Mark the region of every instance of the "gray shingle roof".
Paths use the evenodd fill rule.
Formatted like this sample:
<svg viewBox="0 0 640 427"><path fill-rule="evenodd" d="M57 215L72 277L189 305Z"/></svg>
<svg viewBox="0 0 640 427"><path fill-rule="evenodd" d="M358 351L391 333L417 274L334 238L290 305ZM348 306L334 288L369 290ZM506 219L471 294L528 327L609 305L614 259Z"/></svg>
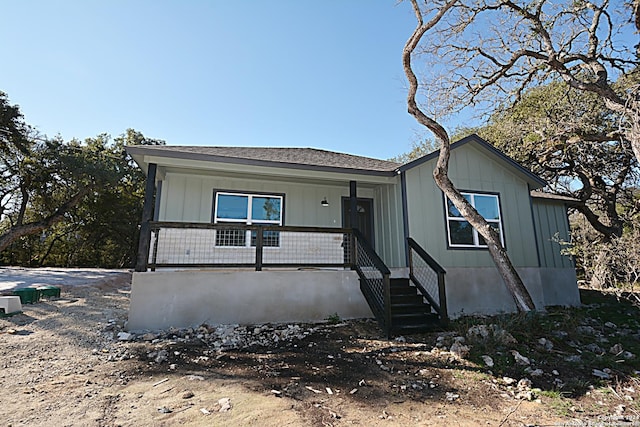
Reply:
<svg viewBox="0 0 640 427"><path fill-rule="evenodd" d="M552 193L544 192L537 190L532 190L530 193L531 197L541 199L556 200L560 201L573 202L579 202L580 200L575 198Z"/></svg>
<svg viewBox="0 0 640 427"><path fill-rule="evenodd" d="M263 147L233 147L211 146L131 146L127 148L131 153L175 157L200 158L204 160L214 160L243 163L247 161L261 163L272 163L285 165L295 165L314 166L324 168L332 168L393 173L401 164L394 162L312 148L285 148Z"/></svg>

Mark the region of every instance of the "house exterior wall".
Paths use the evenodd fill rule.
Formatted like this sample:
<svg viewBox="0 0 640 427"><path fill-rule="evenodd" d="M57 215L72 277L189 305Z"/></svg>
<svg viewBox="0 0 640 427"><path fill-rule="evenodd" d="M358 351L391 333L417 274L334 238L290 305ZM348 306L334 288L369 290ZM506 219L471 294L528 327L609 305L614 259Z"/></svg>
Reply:
<svg viewBox="0 0 640 427"><path fill-rule="evenodd" d="M505 165L472 144L466 144L451 152L449 175L454 184L462 191L498 193L506 248L511 259L516 267L538 267L535 235L532 217L528 183L519 175L509 169ZM444 195L435 183L432 174L437 159L433 159L406 171L409 233L418 243L446 269L450 267L490 267L494 265L487 249L472 249L448 248Z"/></svg>
<svg viewBox="0 0 640 427"><path fill-rule="evenodd" d="M165 221L211 222L212 216L214 190L274 194L284 194L284 225L297 226L342 227L341 197L349 197L349 182L341 184L321 184L301 183L264 179L260 180L243 178L210 176L169 172L164 175L158 220ZM367 188L358 188L358 196L372 198L374 190ZM326 208L320 205L320 201L326 197L329 204Z"/></svg>
<svg viewBox="0 0 640 427"><path fill-rule="evenodd" d="M570 230L568 220L566 207L564 203L552 200L533 198L532 208L536 231L537 244L541 267L558 268L575 268L571 257L561 253L562 247L559 241L570 242Z"/></svg>
<svg viewBox="0 0 640 427"><path fill-rule="evenodd" d="M204 323L253 323L322 320L336 311L341 317L370 317L371 313L360 291L355 273L347 271L272 271L263 272L213 271L195 271L140 273L134 276L129 329L153 329ZM185 165L163 165L158 176L162 183L156 218L160 221L211 222L214 191L235 191L247 193L284 195L283 226L342 227L342 198L349 197L349 180L358 181L357 197L374 199L375 249L395 274L406 276L403 205L403 189L400 176L370 177L356 176L305 171L299 178L287 170L266 171L258 168L231 170L236 165L224 165L224 170L191 169ZM561 256L552 236L569 239L565 207L556 201L532 199L528 190L539 183L484 148L473 144L463 144L452 151L449 174L456 187L469 192L499 194L502 225L507 251L539 309L551 305L575 305L580 303L573 265L570 259ZM405 170L408 233L445 268L449 313L454 317L466 314L488 314L515 311L515 306L486 249L448 248L444 196L433 180L432 173L437 159L432 159ZM209 248L215 246L213 232L209 230L179 230L166 233L195 233L203 236L202 244ZM329 239L320 246L335 246L336 263L341 259L341 239ZM245 256L250 263L254 257L252 248L223 248ZM182 254L193 253L190 247L182 246L178 235L173 249ZM271 254L278 248L265 248L265 261ZM308 253L318 261L316 248ZM329 207L321 206L320 201L326 198ZM292 233L291 238L309 239ZM288 237L282 232L281 237L283 244ZM295 254L304 255L299 246ZM202 263L212 262L203 258Z"/></svg>
<svg viewBox="0 0 640 427"><path fill-rule="evenodd" d="M390 268L406 267L405 254L402 203L401 188L399 184L394 185L380 186L376 188L374 192L375 208L375 217L379 219L375 222L376 232L376 250L380 256Z"/></svg>
<svg viewBox="0 0 640 427"><path fill-rule="evenodd" d="M284 194L284 225L290 225L324 227L342 227L342 212L339 199L349 196L349 182L342 185L328 185L279 181L197 175L168 172L164 176L158 220L165 221L211 222L214 191L232 191L274 194ZM373 197L373 190L364 188L358 190L358 197ZM327 207L321 206L320 201L326 197L329 203Z"/></svg>
<svg viewBox="0 0 640 427"><path fill-rule="evenodd" d="M336 312L341 318L367 318L373 316L359 288L358 276L354 271L266 271L262 272L248 271L159 271L152 273L133 273L130 309L127 330L154 330L172 327L188 327L203 324L248 324L321 321Z"/></svg>
<svg viewBox="0 0 640 427"><path fill-rule="evenodd" d="M349 196L349 182L313 183L266 179L251 179L223 176L211 176L169 171L163 174L162 187L157 217L159 221L198 222L212 222L212 216L214 191L234 191L251 193L284 194L283 226L343 227L341 199ZM390 267L404 267L404 258L400 188L396 185L358 186L357 193L358 198L372 198L374 203L374 229L376 250ZM175 258L175 254L184 254L194 248L178 247L182 241L186 242L196 240L176 237L174 255L157 254L159 262L169 262L169 258ZM212 246L213 232L207 238L202 230L192 230L188 232L203 235L201 241ZM338 241L337 259L327 260L316 260L316 262L339 262L343 254ZM247 248L245 258L249 259L253 257L252 248ZM326 207L319 203L326 198L330 205ZM177 230L172 233L184 234L188 231ZM241 250L233 249L240 256ZM215 262L207 258L204 262ZM289 235L282 235L283 240ZM335 236L328 236L332 241Z"/></svg>
<svg viewBox="0 0 640 427"><path fill-rule="evenodd" d="M513 299L507 290L496 268L484 267L474 268L447 268L446 281L447 305L450 317L455 318L466 315L488 315L517 312ZM537 309L543 309L548 306L580 306L579 292L576 283L575 269L570 268L552 268L524 267L517 270L532 298Z"/></svg>

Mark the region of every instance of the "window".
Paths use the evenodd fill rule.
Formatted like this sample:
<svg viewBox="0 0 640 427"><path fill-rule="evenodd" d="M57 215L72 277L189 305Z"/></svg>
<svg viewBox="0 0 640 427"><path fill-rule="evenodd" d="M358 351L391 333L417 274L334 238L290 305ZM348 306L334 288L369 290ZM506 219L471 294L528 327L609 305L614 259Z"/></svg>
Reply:
<svg viewBox="0 0 640 427"><path fill-rule="evenodd" d="M217 192L215 196L214 215L214 224L230 224L237 223L251 225L261 224L270 225L282 225L282 196L245 194ZM216 246L229 246L236 247L255 246L257 237L255 231L246 231L242 229L229 228L216 231ZM263 235L263 246L279 246L279 231L265 231Z"/></svg>
<svg viewBox="0 0 640 427"><path fill-rule="evenodd" d="M471 248L478 247L482 248L487 247L486 242L482 236L469 224L449 199L445 196L447 211L447 219L448 241L450 247L466 247ZM502 244L504 245L498 195L490 194L462 193L465 198L487 221L499 234Z"/></svg>

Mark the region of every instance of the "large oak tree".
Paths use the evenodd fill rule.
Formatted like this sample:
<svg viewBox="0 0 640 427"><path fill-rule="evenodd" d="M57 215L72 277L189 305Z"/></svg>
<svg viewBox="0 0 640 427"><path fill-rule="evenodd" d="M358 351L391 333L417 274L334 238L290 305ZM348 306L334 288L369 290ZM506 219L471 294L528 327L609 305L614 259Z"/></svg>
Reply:
<svg viewBox="0 0 640 427"><path fill-rule="evenodd" d="M417 0L411 0L417 21L417 26L405 45L402 57L403 67L409 83L409 87L407 99L408 111L418 122L432 132L440 149L439 156L433 174L435 181L439 187L464 217L478 232L485 239L488 249L505 284L513 298L518 311L529 311L535 309L533 301L506 252L495 229L491 226L463 196L448 177L448 169L450 154L450 139L447 131L435 118L425 113L418 104L417 97L420 86L418 79L412 68L412 61L415 50L424 42L426 33L437 27L447 14L456 4L457 0L449 0L433 13L428 15L426 21L424 12L420 9Z"/></svg>
<svg viewBox="0 0 640 427"><path fill-rule="evenodd" d="M636 158L640 160L640 95L638 81L634 76L638 71L638 2L629 3L622 0L538 0L534 1L514 0L431 0L423 3L420 9L424 17L442 16L421 41L419 52L424 61L425 77L428 83L430 107L435 115L460 111L468 107L492 109L496 105L507 105L516 101L529 88L560 80L573 89L588 92L596 96L620 118L617 125L631 145ZM635 80L635 84L614 84L624 78Z"/></svg>

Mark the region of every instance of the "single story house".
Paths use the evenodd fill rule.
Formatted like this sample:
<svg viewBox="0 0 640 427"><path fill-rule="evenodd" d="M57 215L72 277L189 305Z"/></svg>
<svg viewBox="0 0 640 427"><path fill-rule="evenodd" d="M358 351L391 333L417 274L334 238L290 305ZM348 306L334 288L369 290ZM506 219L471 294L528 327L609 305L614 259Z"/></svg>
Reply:
<svg viewBox="0 0 640 427"><path fill-rule="evenodd" d="M129 330L177 327L207 323L251 323L324 320L335 313L342 318L375 317L388 335L409 330L420 330L430 322L470 314L491 314L515 311L515 305L495 267L481 236L470 226L436 186L432 174L438 151L405 164L310 148L264 148L189 146L128 146L127 151L148 175L137 271L133 275ZM497 229L506 249L538 308L554 305L576 305L580 303L573 260L561 253L560 241L570 240L565 198L538 191L547 183L474 134L452 144L449 176L476 209Z"/></svg>

